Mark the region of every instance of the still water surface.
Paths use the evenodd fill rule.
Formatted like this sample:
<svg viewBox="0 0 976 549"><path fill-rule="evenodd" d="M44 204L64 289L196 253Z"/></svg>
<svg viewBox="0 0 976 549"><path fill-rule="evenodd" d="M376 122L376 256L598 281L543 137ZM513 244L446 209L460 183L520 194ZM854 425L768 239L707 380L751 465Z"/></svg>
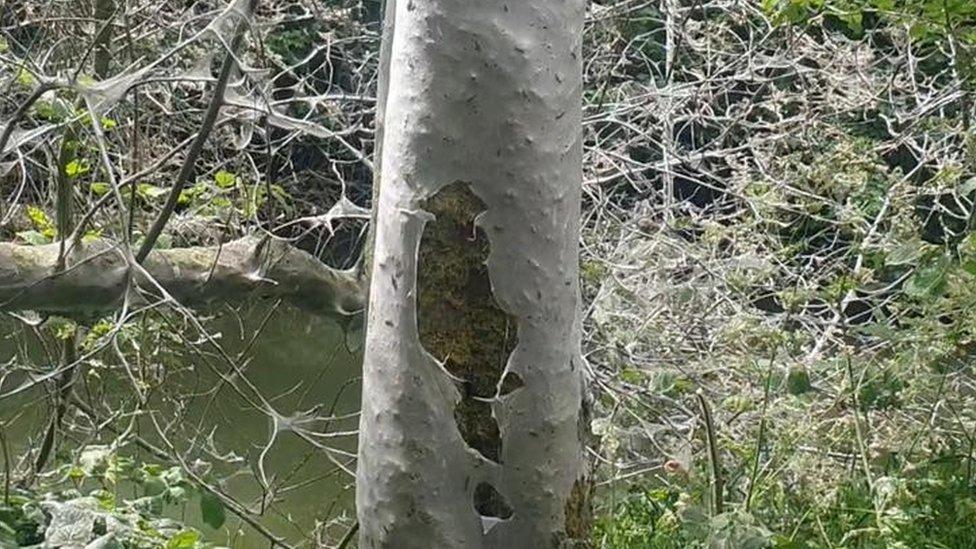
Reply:
<svg viewBox="0 0 976 549"><path fill-rule="evenodd" d="M336 461L355 468L341 452L355 454L354 435L313 439L338 450L331 455L295 434L288 425L306 426L315 431L346 432L354 430L358 422L360 356L336 322L282 306L274 310L265 305L249 307L241 311L214 313L206 325L217 338L227 357L245 357L239 364L251 384L279 415L278 435L270 449L265 450L276 423L252 405L261 400L245 389L242 396L210 369L228 372L231 366L207 344L195 348L176 342L174 352L140 359L140 363L168 369L163 390L151 398L148 408L158 410L153 419L169 431L168 441L191 462L199 458L209 462L204 446L214 453L239 458L236 465L218 465L211 470L226 493L258 510L268 501L259 478L262 452L264 476L270 484L278 486L278 492L259 520L271 530L302 546L312 546L309 537L318 522L353 512L353 478L336 466ZM44 391L39 388L0 403L0 417L7 425L7 436L15 452L36 443L44 428L48 407ZM217 532L203 523L196 500L187 505L170 507L166 513L199 528L210 541L238 549L267 548L268 542L228 512L226 525ZM12 360L41 364L52 359L39 336L16 320L0 320L0 366ZM103 353L106 364L97 387L107 392L97 398L127 410L134 409L134 392L117 363L112 367L111 353ZM140 435L158 445L165 445L146 416L137 422ZM343 420L327 423L303 423L301 414L310 410L319 415L346 416ZM154 459L129 446L128 453L148 462ZM3 381L3 391L10 390L12 377ZM197 334L183 333L188 340L199 341ZM61 446L76 445L82 442L77 439ZM256 330L261 334L249 345ZM105 377L118 376L114 382Z"/></svg>

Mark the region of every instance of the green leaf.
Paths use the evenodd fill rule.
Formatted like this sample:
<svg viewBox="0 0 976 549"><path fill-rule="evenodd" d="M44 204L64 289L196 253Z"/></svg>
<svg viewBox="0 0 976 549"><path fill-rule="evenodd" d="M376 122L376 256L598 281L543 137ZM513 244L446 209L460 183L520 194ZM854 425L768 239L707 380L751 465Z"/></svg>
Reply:
<svg viewBox="0 0 976 549"><path fill-rule="evenodd" d="M100 508L106 511L114 510L117 506L116 498L113 492L106 490L94 490L88 494L89 496L94 498L98 503Z"/></svg>
<svg viewBox="0 0 976 549"><path fill-rule="evenodd" d="M178 198L178 204L186 206L195 202L198 198L206 196L210 190L208 184L204 182L197 182L192 187L182 190Z"/></svg>
<svg viewBox="0 0 976 549"><path fill-rule="evenodd" d="M792 395L801 395L811 390L812 386L809 375L804 368L798 367L790 370L787 377L787 390Z"/></svg>
<svg viewBox="0 0 976 549"><path fill-rule="evenodd" d="M66 101L58 97L50 99L42 99L37 102L34 107L34 114L40 118L54 122L60 122L64 121L75 114L73 107Z"/></svg>
<svg viewBox="0 0 976 549"><path fill-rule="evenodd" d="M169 539L166 544L166 549L193 549L199 540L200 536L198 532L191 530L185 530L176 534Z"/></svg>
<svg viewBox="0 0 976 549"><path fill-rule="evenodd" d="M160 495L168 489L164 481L158 477L149 477L142 482L143 491L145 496L151 497Z"/></svg>
<svg viewBox="0 0 976 549"><path fill-rule="evenodd" d="M85 471L81 467L75 466L71 466L67 474L68 478L74 481L80 481L88 476Z"/></svg>
<svg viewBox="0 0 976 549"><path fill-rule="evenodd" d="M775 14L778 9L780 3L779 0L762 0L761 5L763 10L767 15L771 15Z"/></svg>
<svg viewBox="0 0 976 549"><path fill-rule="evenodd" d="M907 265L915 263L931 246L922 241L919 237L914 239L899 243L890 250L886 255L885 264L889 266L896 266Z"/></svg>
<svg viewBox="0 0 976 549"><path fill-rule="evenodd" d="M211 493L202 493L200 500L200 509L203 520L206 524L215 529L219 529L223 525L226 520L226 514L224 506L220 499Z"/></svg>
<svg viewBox="0 0 976 549"><path fill-rule="evenodd" d="M223 196L215 196L211 201L212 205L216 208L226 209L227 208L231 208L233 205L231 201L227 198Z"/></svg>
<svg viewBox="0 0 976 549"><path fill-rule="evenodd" d="M642 384L645 382L646 378L643 372L638 369L630 368L626 368L619 373L620 379L625 382L636 385Z"/></svg>
<svg viewBox="0 0 976 549"><path fill-rule="evenodd" d="M28 71L21 68L18 72L15 78L16 82L21 85L25 87L31 87L35 85L37 81L35 77Z"/></svg>
<svg viewBox="0 0 976 549"><path fill-rule="evenodd" d="M37 246L50 243L50 239L40 232L33 230L17 232L16 236L20 239L31 245Z"/></svg>
<svg viewBox="0 0 976 549"><path fill-rule="evenodd" d="M53 223L43 210L36 206L28 206L26 209L27 216L32 222L36 229L40 231L53 227Z"/></svg>
<svg viewBox="0 0 976 549"><path fill-rule="evenodd" d="M950 259L944 255L932 259L927 263L919 267L914 274L904 285L904 291L908 296L918 298L932 297L940 293L945 286L950 265Z"/></svg>
<svg viewBox="0 0 976 549"><path fill-rule="evenodd" d="M235 186L238 178L233 174L229 172L221 170L214 175L214 181L217 186L222 189L230 188Z"/></svg>
<svg viewBox="0 0 976 549"><path fill-rule="evenodd" d="M53 331L56 338L63 341L69 340L75 336L77 328L77 324L70 320L65 318L55 317L48 321L50 327Z"/></svg>
<svg viewBox="0 0 976 549"><path fill-rule="evenodd" d="M74 178L85 174L90 171L87 161L76 159L69 162L64 169L64 173L70 178Z"/></svg>
<svg viewBox="0 0 976 549"><path fill-rule="evenodd" d="M848 25L851 30L858 33L863 30L863 14L859 11L853 11L851 12L843 13L838 16L839 19Z"/></svg>
<svg viewBox="0 0 976 549"><path fill-rule="evenodd" d="M0 519L0 546L5 547L18 547L19 545L17 538L17 531L5 522Z"/></svg>
<svg viewBox="0 0 976 549"><path fill-rule="evenodd" d="M142 463L142 469L146 475L155 476L161 475L165 471L162 465L154 463Z"/></svg>
<svg viewBox="0 0 976 549"><path fill-rule="evenodd" d="M90 184L89 188L92 193L98 196L102 196L108 193L110 189L109 185L104 182L95 182Z"/></svg>
<svg viewBox="0 0 976 549"><path fill-rule="evenodd" d="M971 259L964 262L961 266L964 271L971 275L976 276L976 259Z"/></svg>
<svg viewBox="0 0 976 549"><path fill-rule="evenodd" d="M137 195L141 198L148 201L154 200L166 195L168 191L166 189L147 183L138 183L136 190Z"/></svg>
<svg viewBox="0 0 976 549"><path fill-rule="evenodd" d="M773 547L775 549L806 549L809 547L806 543L799 541L794 541L782 535L774 535L772 539Z"/></svg>
<svg viewBox="0 0 976 549"><path fill-rule="evenodd" d="M974 191L976 191L976 176L965 181L960 183L957 189L957 193L962 196L967 196Z"/></svg>

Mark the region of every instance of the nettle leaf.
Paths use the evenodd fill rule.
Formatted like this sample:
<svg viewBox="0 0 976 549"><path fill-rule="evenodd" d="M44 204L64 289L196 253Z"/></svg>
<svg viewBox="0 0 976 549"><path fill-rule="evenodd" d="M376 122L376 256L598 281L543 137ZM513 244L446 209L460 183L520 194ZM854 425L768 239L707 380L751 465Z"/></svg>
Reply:
<svg viewBox="0 0 976 549"><path fill-rule="evenodd" d="M960 183L957 189L957 193L962 196L967 196L976 190L976 177L972 177L965 181Z"/></svg>
<svg viewBox="0 0 976 549"><path fill-rule="evenodd" d="M40 118L53 122L62 122L75 115L74 109L70 103L59 97L55 97L49 100L45 99L39 100L34 107L34 114Z"/></svg>
<svg viewBox="0 0 976 549"><path fill-rule="evenodd" d="M149 476L142 481L142 486L144 495L149 497L158 496L169 490L166 484L159 476Z"/></svg>
<svg viewBox="0 0 976 549"><path fill-rule="evenodd" d="M50 243L52 241L39 231L32 230L28 231L21 231L16 233L16 237L31 245L38 246Z"/></svg>
<svg viewBox="0 0 976 549"><path fill-rule="evenodd" d="M90 167L85 159L74 159L65 165L64 172L69 178L73 178L78 177L87 173L90 171Z"/></svg>
<svg viewBox="0 0 976 549"><path fill-rule="evenodd" d="M102 237L102 232L101 228L96 230L90 230L85 233L82 237L82 242L87 244L96 241Z"/></svg>
<svg viewBox="0 0 976 549"><path fill-rule="evenodd" d="M812 390L812 386L809 375L805 369L800 367L790 369L787 379L787 391L792 395L797 396L808 392Z"/></svg>
<svg viewBox="0 0 976 549"><path fill-rule="evenodd" d="M136 190L136 194L141 198L148 201L154 200L166 195L168 191L166 189L147 183L138 183Z"/></svg>
<svg viewBox="0 0 976 549"><path fill-rule="evenodd" d="M235 186L237 182L237 177L232 173L221 170L214 175L214 181L217 186L222 189L230 188Z"/></svg>
<svg viewBox="0 0 976 549"><path fill-rule="evenodd" d="M900 266L914 264L920 258L932 249L932 245L925 243L921 239L916 237L914 239L898 243L887 252L885 259L885 265L890 266Z"/></svg>
<svg viewBox="0 0 976 549"><path fill-rule="evenodd" d="M53 228L53 222L41 208L34 206L28 206L26 209L26 214L33 224L35 228L42 232L49 228Z"/></svg>
<svg viewBox="0 0 976 549"><path fill-rule="evenodd" d="M944 254L930 259L918 267L913 276L907 280L903 288L906 295L917 298L935 297L944 289L951 266L951 260Z"/></svg>
<svg viewBox="0 0 976 549"><path fill-rule="evenodd" d="M226 512L222 501L216 496L210 493L202 493L200 500L200 508L203 521L209 526L215 529L219 529L226 521Z"/></svg>
<svg viewBox="0 0 976 549"><path fill-rule="evenodd" d="M110 187L107 183L103 182L95 182L90 184L89 188L92 193L98 196L102 196L106 194L110 191Z"/></svg>
<svg viewBox="0 0 976 549"><path fill-rule="evenodd" d="M198 182L188 189L183 189L180 193L177 204L187 206L199 201L198 199L205 199L210 190L207 183L203 182Z"/></svg>
<svg viewBox="0 0 976 549"><path fill-rule="evenodd" d="M185 530L176 534L169 539L166 544L166 549L193 549L197 544L200 538L200 534L198 532L191 530Z"/></svg>
<svg viewBox="0 0 976 549"><path fill-rule="evenodd" d="M20 85L26 87L30 87L34 86L37 82L36 78L28 71L22 68L20 68L14 80Z"/></svg>

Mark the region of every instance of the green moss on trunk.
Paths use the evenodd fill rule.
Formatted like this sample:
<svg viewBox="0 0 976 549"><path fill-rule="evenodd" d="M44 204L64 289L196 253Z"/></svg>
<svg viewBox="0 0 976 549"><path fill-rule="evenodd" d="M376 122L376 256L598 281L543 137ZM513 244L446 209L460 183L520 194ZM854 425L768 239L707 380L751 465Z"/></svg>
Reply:
<svg viewBox="0 0 976 549"><path fill-rule="evenodd" d="M463 183L455 183L445 187L421 206L437 218L427 225L420 246L418 261L418 328L421 342L429 353L444 363L447 370L462 381L462 399L454 411L458 426L464 440L488 459L499 462L501 453L501 438L487 399L494 399L509 356L516 344L516 325L513 317L500 308L493 295L486 262L490 247L486 235L475 224L476 217L485 210L485 204Z"/></svg>

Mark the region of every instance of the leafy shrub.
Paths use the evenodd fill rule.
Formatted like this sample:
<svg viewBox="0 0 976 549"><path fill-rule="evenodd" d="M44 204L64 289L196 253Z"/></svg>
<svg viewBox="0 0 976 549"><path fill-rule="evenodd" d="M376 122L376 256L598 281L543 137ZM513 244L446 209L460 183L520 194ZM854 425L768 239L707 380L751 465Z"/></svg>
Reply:
<svg viewBox="0 0 976 549"><path fill-rule="evenodd" d="M226 519L221 501L188 481L178 467L165 467L150 463L138 463L103 446L90 446L79 452L75 462L61 466L58 471L61 487L49 492L29 491L21 489L8 493L0 504L0 547L65 546L84 546L105 549L210 549L215 545L205 542L200 532L165 516L167 506L186 504L193 500L198 501L204 521L210 526L218 529ZM122 497L121 493L134 494L132 498Z"/></svg>

